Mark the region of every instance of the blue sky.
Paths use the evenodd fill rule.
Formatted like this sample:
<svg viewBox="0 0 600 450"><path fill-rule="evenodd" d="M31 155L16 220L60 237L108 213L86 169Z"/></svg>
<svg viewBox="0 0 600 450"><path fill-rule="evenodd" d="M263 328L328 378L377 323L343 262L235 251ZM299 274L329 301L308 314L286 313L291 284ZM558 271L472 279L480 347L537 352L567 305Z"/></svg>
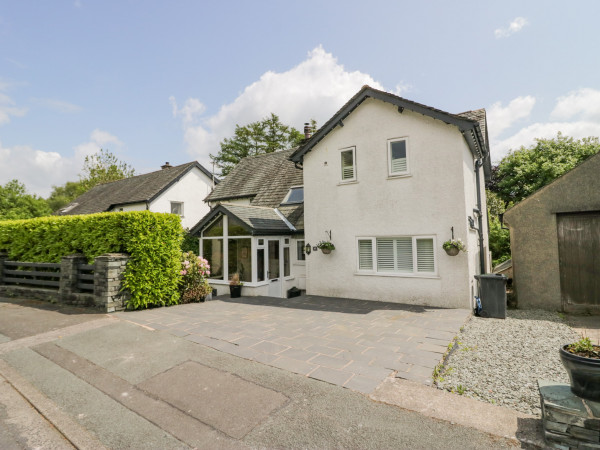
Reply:
<svg viewBox="0 0 600 450"><path fill-rule="evenodd" d="M273 112L298 129L312 117L322 124L365 83L452 113L483 107L487 109L493 159L498 161L509 149L532 144L535 137L553 137L558 131L578 137L600 135L600 65L597 20L600 15L600 1L547 1L458 2L358 1L171 1L81 0L55 1L0 0L0 185L16 177L32 192L46 196L53 186L77 179L85 156L106 147L141 173L158 169L166 160L176 165L196 159L210 169L209 153L217 153L220 140L231 135L235 127L260 119Z"/></svg>

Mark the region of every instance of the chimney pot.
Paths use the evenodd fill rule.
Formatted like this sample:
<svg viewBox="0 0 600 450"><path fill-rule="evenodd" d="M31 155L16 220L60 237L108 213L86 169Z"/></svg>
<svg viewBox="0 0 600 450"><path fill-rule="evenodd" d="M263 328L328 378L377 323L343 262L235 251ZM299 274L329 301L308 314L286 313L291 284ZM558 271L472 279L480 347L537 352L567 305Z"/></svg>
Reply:
<svg viewBox="0 0 600 450"><path fill-rule="evenodd" d="M165 164L161 166L161 169L164 169L162 170L167 169L172 167L174 166L171 166L169 162L166 162Z"/></svg>
<svg viewBox="0 0 600 450"><path fill-rule="evenodd" d="M305 139L309 139L312 135L312 126L311 128L310 123L305 123L304 126L304 131Z"/></svg>

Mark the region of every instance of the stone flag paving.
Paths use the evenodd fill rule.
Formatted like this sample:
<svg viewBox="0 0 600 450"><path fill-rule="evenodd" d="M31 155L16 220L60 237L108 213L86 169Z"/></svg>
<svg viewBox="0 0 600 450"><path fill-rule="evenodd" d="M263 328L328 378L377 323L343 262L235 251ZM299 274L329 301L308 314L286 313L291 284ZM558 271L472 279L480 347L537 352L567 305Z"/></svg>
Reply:
<svg viewBox="0 0 600 450"><path fill-rule="evenodd" d="M156 330L161 330L220 351L368 394L390 375L431 385L433 369L440 361L448 346L471 315L469 310L443 309L401 304L311 296L305 296L289 299L262 297L246 297L231 300L228 296L207 302L141 311L116 313L119 318Z"/></svg>

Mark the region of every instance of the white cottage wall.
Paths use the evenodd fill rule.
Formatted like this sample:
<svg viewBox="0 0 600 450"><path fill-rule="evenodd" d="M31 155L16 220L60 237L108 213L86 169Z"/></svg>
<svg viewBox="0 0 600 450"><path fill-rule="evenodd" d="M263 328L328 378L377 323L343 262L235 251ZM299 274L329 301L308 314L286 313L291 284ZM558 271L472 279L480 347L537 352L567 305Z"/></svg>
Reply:
<svg viewBox="0 0 600 450"><path fill-rule="evenodd" d="M210 208L203 200L212 190L212 181L202 171L195 167L185 174L181 179L166 190L153 201L150 204L149 210L154 212L171 213L171 202L183 202L183 209L182 226L185 228L190 228L197 224L200 219L209 212Z"/></svg>
<svg viewBox="0 0 600 450"><path fill-rule="evenodd" d="M470 254L462 253L454 257L446 256L441 244L449 237L453 226L455 235L472 245L467 218L472 212L472 202L466 202L466 197L475 197L464 187L475 183L465 175L464 156L469 149L458 127L406 110L401 115L395 106L376 100L368 99L345 119L343 127L338 126L304 156L305 240L312 245L327 238L326 232L331 231L331 240L337 249L327 256L318 251L307 256L307 294L448 307L470 308L470 280L474 274L469 262ZM408 236L433 236L437 269L433 276L404 276L359 273L357 269L357 237L387 237ZM409 176L389 177L387 139L408 137ZM349 147L356 148L356 182L341 183L340 150Z"/></svg>

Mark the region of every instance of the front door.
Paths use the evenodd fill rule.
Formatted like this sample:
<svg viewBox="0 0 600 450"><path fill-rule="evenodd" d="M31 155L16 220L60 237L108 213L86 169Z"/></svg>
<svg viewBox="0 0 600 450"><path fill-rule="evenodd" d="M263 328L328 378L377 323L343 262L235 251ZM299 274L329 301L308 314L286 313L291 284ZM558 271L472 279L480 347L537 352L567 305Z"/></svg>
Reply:
<svg viewBox="0 0 600 450"><path fill-rule="evenodd" d="M269 282L268 291L268 295L272 297L281 297L282 283L280 269L280 242L278 238L277 240L268 240L268 267L267 277Z"/></svg>

